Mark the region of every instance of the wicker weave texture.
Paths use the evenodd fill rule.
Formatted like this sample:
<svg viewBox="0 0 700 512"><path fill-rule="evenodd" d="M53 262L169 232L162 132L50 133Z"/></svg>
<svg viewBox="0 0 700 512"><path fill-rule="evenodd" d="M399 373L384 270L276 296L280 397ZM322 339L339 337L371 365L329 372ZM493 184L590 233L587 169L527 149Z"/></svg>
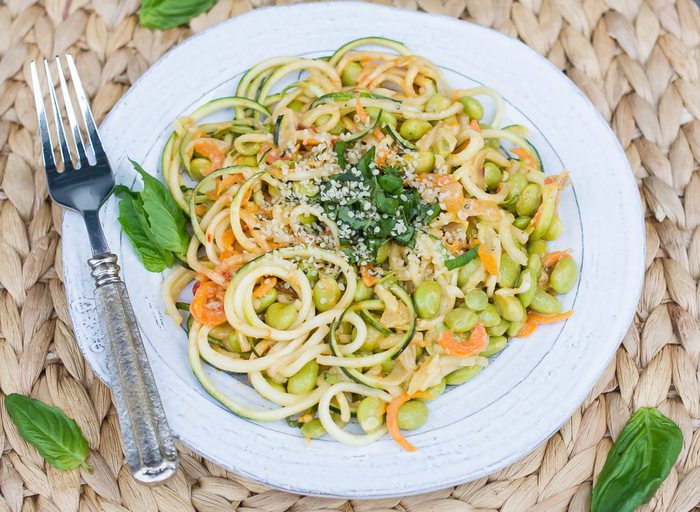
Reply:
<svg viewBox="0 0 700 512"><path fill-rule="evenodd" d="M101 119L133 82L166 51L190 35L222 20L273 2L262 0L220 0L210 12L193 20L188 28L155 33L137 25L138 0L1 0L0 5L0 403L8 393L22 392L59 406L76 419L89 442L94 473L54 471L20 436L0 405L0 512L231 511L455 512L470 511L532 512L588 511L593 482L612 444L632 412L640 406L657 406L682 427L685 445L673 471L644 511L700 512L700 144L700 12L691 0L390 0L381 3L464 18L518 38L548 58L582 89L611 124L631 162L646 209L647 265L646 278L636 317L617 354L586 401L560 431L526 458L490 477L422 496L366 501L346 501L292 495L241 479L181 447L182 472L164 487L138 487L124 467L117 424L108 389L96 379L80 355L73 336L61 277L60 210L50 203L38 155L36 120L29 86L28 61L70 50L75 55L96 116Z"/></svg>

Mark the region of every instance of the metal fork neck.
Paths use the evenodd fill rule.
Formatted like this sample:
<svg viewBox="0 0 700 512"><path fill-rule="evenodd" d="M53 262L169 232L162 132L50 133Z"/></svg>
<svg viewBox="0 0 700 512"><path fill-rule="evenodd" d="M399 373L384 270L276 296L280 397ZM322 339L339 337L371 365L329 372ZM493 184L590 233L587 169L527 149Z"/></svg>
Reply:
<svg viewBox="0 0 700 512"><path fill-rule="evenodd" d="M91 210L89 211L84 211L83 215L92 249L93 257L110 253L99 219L98 210Z"/></svg>

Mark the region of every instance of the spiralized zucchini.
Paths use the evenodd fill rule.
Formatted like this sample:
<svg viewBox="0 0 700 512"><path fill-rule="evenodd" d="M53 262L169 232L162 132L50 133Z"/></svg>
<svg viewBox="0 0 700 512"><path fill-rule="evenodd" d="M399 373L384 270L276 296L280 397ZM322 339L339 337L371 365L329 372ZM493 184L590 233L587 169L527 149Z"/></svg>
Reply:
<svg viewBox="0 0 700 512"><path fill-rule="evenodd" d="M194 297L188 307L189 361L198 380L213 397L236 414L259 421L286 420L309 439L326 434L347 445L360 446L379 440L388 432L404 449L413 450L401 431L419 428L427 419L426 401L434 400L445 388L471 380L513 337L530 335L538 325L568 318L556 296L569 291L577 282L577 266L567 251L549 251L548 244L564 230L556 208L569 174L545 175L542 162L522 125L499 126L506 115L500 94L488 87L454 90L444 83L437 65L411 52L404 44L377 36L349 42L327 58L279 57L256 64L242 77L234 96L217 99L174 121L174 130L162 153L162 173L176 202L188 214L193 235L186 255L188 268L177 268L164 282L163 297L167 314L182 322L176 301L192 280ZM221 392L207 376L203 363L228 372L246 374L254 390L277 407L256 410ZM232 112L229 121L212 123L205 120L216 111Z"/></svg>

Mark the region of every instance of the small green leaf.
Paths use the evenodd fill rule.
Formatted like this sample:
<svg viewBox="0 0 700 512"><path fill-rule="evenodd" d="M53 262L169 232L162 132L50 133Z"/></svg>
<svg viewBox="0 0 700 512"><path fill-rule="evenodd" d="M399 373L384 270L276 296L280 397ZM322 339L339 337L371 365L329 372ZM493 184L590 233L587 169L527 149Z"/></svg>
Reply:
<svg viewBox="0 0 700 512"><path fill-rule="evenodd" d="M162 30L179 26L188 22L193 18L207 11L215 4L217 0L143 0L139 14L141 26L142 25L148 28Z"/></svg>
<svg viewBox="0 0 700 512"><path fill-rule="evenodd" d="M56 407L51 407L41 401L14 393L5 397L5 407L22 438L35 447L46 462L60 470L70 470L80 466L91 472L91 467L87 463L89 448L88 444L76 422L66 416L62 410Z"/></svg>
<svg viewBox="0 0 700 512"><path fill-rule="evenodd" d="M152 272L161 272L172 265L173 261L173 254L169 251L164 251L160 250L152 237L149 225L141 201L128 195L119 202L119 222L146 269Z"/></svg>
<svg viewBox="0 0 700 512"><path fill-rule="evenodd" d="M445 261L445 265L448 270L453 270L461 267L465 265L471 261L477 256L478 252L478 244L477 246L465 252L459 256L455 258L449 259Z"/></svg>
<svg viewBox="0 0 700 512"><path fill-rule="evenodd" d="M683 437L680 428L672 421L655 408L640 408L631 418L621 432L617 440L609 452L605 463L599 475L592 493L591 512L631 512L651 499L668 475L679 455L683 444Z"/></svg>
<svg viewBox="0 0 700 512"><path fill-rule="evenodd" d="M377 179L379 185L383 191L389 194L398 194L403 188L403 183L401 179L398 175L394 174L381 174Z"/></svg>
<svg viewBox="0 0 700 512"><path fill-rule="evenodd" d="M343 141L338 141L335 146L334 150L337 158L338 164L341 169L345 170L347 163L345 157L345 151L347 143Z"/></svg>
<svg viewBox="0 0 700 512"><path fill-rule="evenodd" d="M143 202L143 208L147 215L152 237L161 250L166 250L176 253L182 253L186 251L189 240L185 227L186 220L184 214L175 201L166 186L158 180L150 175L136 162L131 160L132 164L143 179L144 187L140 195Z"/></svg>

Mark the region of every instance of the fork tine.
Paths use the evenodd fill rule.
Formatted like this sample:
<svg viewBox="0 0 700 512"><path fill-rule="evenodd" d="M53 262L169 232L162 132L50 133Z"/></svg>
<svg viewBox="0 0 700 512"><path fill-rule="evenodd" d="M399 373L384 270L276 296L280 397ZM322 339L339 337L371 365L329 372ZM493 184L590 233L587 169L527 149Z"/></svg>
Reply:
<svg viewBox="0 0 700 512"><path fill-rule="evenodd" d="M96 124L91 111L88 100L81 82L75 63L71 54L67 54L66 58L68 66L78 102L87 130L97 162L106 158L99 136Z"/></svg>
<svg viewBox="0 0 700 512"><path fill-rule="evenodd" d="M56 166L54 158L53 149L45 108L45 106L37 69L36 63L33 59L30 64L30 70L32 81L32 86L37 114L38 123L42 149L42 155L45 169L47 173L56 172Z"/></svg>
<svg viewBox="0 0 700 512"><path fill-rule="evenodd" d="M57 54L55 58L62 94L70 128L72 132L81 166L82 167L89 164L83 140L70 96L60 58Z"/></svg>
<svg viewBox="0 0 700 512"><path fill-rule="evenodd" d="M60 109L55 92L55 90L48 60L44 59L44 65L47 78L49 91L55 123L57 131L61 156L66 170L73 167L72 165L72 161L63 125L63 122Z"/></svg>

